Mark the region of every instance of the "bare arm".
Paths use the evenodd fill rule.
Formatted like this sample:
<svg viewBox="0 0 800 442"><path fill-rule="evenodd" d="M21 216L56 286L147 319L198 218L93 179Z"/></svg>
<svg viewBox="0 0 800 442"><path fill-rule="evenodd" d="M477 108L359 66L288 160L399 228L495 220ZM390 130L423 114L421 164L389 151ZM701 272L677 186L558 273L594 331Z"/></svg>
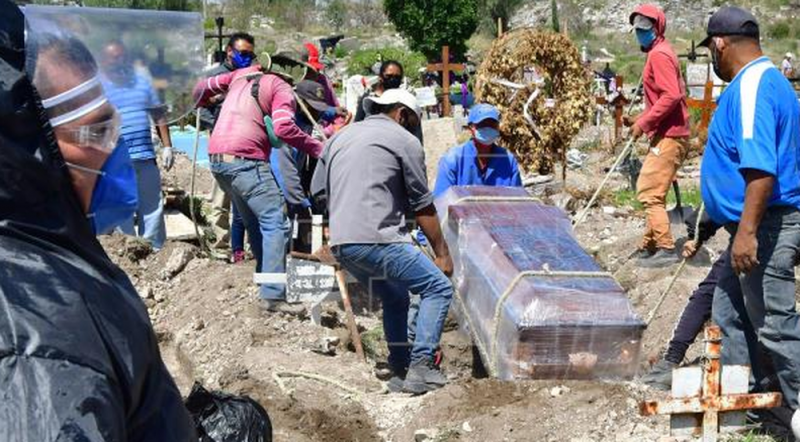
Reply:
<svg viewBox="0 0 800 442"><path fill-rule="evenodd" d="M765 172L749 168L745 173L746 187L744 207L732 248L732 267L737 274L748 273L759 264L757 258L758 244L756 234L774 189L775 177Z"/></svg>
<svg viewBox="0 0 800 442"><path fill-rule="evenodd" d="M444 238L439 224L439 220L435 206L431 204L414 213L416 216L416 221L431 244L435 254L435 263L448 278L453 272L453 265L448 246Z"/></svg>

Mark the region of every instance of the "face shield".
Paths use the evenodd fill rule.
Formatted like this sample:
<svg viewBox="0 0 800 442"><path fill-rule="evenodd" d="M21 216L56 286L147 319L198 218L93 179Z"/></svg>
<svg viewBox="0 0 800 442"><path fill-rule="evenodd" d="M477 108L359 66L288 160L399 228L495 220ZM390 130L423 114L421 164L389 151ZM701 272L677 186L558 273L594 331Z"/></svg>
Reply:
<svg viewBox="0 0 800 442"><path fill-rule="evenodd" d="M85 45L98 64L97 81L86 85L85 89L73 92L76 96L85 93L88 98L97 86L104 90L111 105L123 109L122 124L133 111L145 114L154 121L169 123L176 122L193 110L196 104L192 91L205 66L202 18L198 13L29 5L24 10L26 21L27 42L34 41L38 34L68 35L78 39ZM101 125L69 133L74 137L89 140L103 139L106 132ZM66 116L64 120L75 117L55 107L69 104L67 100L53 105L56 113ZM99 106L99 102L90 103Z"/></svg>

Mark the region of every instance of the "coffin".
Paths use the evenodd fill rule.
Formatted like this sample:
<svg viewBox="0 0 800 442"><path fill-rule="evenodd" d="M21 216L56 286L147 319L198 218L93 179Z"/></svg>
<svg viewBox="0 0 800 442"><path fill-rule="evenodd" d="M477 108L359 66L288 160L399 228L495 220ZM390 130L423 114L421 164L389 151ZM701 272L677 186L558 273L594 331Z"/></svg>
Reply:
<svg viewBox="0 0 800 442"><path fill-rule="evenodd" d="M436 201L445 237L449 245L455 266L453 281L456 289L455 313L463 328L470 330L485 366L491 374L502 379L556 379L631 378L636 371L645 324L638 318L623 290L610 274L603 271L575 240L569 218L562 210L535 201L521 188L466 186L451 188Z"/></svg>

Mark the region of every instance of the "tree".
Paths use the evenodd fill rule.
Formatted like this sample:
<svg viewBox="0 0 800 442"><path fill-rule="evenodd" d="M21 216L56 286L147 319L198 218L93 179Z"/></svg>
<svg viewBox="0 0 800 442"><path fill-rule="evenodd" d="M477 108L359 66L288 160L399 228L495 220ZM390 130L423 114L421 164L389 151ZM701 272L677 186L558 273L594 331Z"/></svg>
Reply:
<svg viewBox="0 0 800 442"><path fill-rule="evenodd" d="M328 5L325 12L326 19L328 20L335 29L338 32L346 22L348 17L348 7L344 0L332 0Z"/></svg>
<svg viewBox="0 0 800 442"><path fill-rule="evenodd" d="M553 31L560 34L560 22L559 18L557 0L551 0L551 5L552 23Z"/></svg>
<svg viewBox="0 0 800 442"><path fill-rule="evenodd" d="M422 53L431 61L441 54L442 46L447 45L451 47L451 52L457 57L463 56L466 51L466 42L472 35L478 26L478 9L476 0L455 0L443 1L421 0L384 0L384 9L389 19L403 36L408 39L411 49Z"/></svg>
<svg viewBox="0 0 800 442"><path fill-rule="evenodd" d="M497 35L497 30L498 18L502 21L504 30L508 30L510 20L514 12L523 4L524 0L479 0L479 6L480 26L482 30L493 35Z"/></svg>

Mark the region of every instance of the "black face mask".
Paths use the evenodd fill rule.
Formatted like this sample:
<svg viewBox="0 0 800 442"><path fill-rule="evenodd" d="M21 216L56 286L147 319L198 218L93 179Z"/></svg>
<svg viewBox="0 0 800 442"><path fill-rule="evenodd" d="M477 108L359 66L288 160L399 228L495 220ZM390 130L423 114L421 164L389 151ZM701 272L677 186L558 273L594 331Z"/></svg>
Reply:
<svg viewBox="0 0 800 442"><path fill-rule="evenodd" d="M382 78L382 85L385 90L392 89L396 89L400 87L402 83L402 76L397 76L393 75L391 76L386 76Z"/></svg>
<svg viewBox="0 0 800 442"><path fill-rule="evenodd" d="M723 77L721 70L720 61L720 56L715 44L711 50L712 67L714 72L716 76L725 81L729 81Z"/></svg>
<svg viewBox="0 0 800 442"><path fill-rule="evenodd" d="M399 124L406 129L409 133L414 134L416 133L417 124L412 123L413 119L409 117L407 111L402 111L400 117Z"/></svg>

